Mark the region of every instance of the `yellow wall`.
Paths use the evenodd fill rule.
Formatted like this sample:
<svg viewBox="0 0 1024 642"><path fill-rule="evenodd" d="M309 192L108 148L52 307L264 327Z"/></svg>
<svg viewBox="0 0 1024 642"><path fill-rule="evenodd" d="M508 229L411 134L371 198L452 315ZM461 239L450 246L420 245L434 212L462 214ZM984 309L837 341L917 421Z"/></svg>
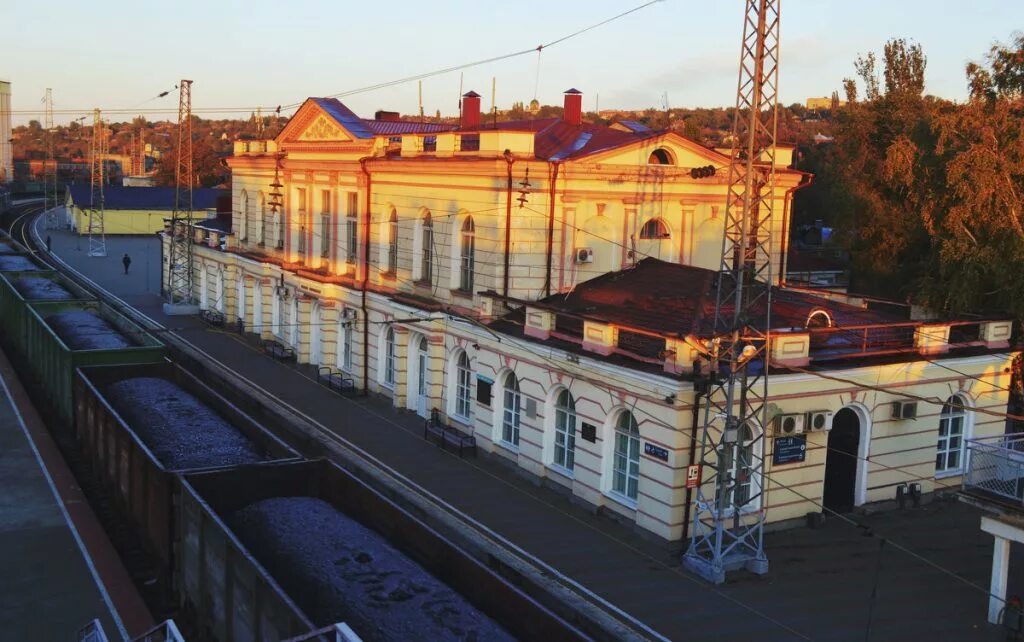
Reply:
<svg viewBox="0 0 1024 642"><path fill-rule="evenodd" d="M156 211L134 210L104 210L104 231L106 235L148 235L161 231L164 227L164 219L170 216L170 212L164 210ZM79 234L88 234L89 220L88 212L75 206L74 211L74 224Z"/></svg>

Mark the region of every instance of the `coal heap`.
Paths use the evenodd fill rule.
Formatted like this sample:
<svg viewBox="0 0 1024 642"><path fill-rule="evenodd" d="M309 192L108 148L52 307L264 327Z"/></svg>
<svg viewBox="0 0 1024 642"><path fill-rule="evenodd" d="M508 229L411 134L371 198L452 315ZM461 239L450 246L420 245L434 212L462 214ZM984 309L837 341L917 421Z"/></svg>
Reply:
<svg viewBox="0 0 1024 642"><path fill-rule="evenodd" d="M0 271L39 271L42 269L25 256L17 255L0 255Z"/></svg>
<svg viewBox="0 0 1024 642"><path fill-rule="evenodd" d="M47 323L71 350L109 350L129 348L135 344L106 320L91 310L71 310L50 315L46 317Z"/></svg>
<svg viewBox="0 0 1024 642"><path fill-rule="evenodd" d="M255 502L227 516L226 520L230 528L315 624L324 626L339 621L347 622L362 639L368 642L420 640L444 641L501 641L515 639L449 587L435 578L392 546L381 536L348 517L323 500L310 497L278 497Z"/></svg>
<svg viewBox="0 0 1024 642"><path fill-rule="evenodd" d="M14 288L26 299L33 300L69 300L74 298L72 293L55 281L51 279L40 277L23 277L15 280L13 283Z"/></svg>

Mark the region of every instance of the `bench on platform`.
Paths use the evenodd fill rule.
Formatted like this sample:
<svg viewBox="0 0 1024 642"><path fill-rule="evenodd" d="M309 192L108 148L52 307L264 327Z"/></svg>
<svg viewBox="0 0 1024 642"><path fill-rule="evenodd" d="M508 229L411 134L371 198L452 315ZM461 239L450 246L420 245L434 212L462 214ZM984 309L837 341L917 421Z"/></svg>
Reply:
<svg viewBox="0 0 1024 642"><path fill-rule="evenodd" d="M264 340L261 347L263 352L276 359L283 361L296 359L296 355L294 350L274 340Z"/></svg>
<svg viewBox="0 0 1024 642"><path fill-rule="evenodd" d="M343 372L329 366L319 366L317 373L317 382L343 395L355 394L356 388L353 379L345 376Z"/></svg>
<svg viewBox="0 0 1024 642"><path fill-rule="evenodd" d="M431 418L425 421L424 438L429 441L433 441L440 447L451 447L457 450L459 457L463 456L463 451L468 449L476 457L476 442L475 437L447 424L441 420L439 411L435 408L431 413Z"/></svg>
<svg viewBox="0 0 1024 642"><path fill-rule="evenodd" d="M204 309L200 311L200 316L201 320L214 327L222 327L225 325L226 319L225 315L221 312L215 309Z"/></svg>

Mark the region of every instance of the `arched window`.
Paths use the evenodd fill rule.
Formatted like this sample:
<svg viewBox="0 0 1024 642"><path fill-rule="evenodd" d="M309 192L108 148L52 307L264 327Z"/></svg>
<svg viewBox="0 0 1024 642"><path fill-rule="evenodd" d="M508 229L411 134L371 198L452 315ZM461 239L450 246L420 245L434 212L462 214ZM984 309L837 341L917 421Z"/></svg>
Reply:
<svg viewBox="0 0 1024 642"><path fill-rule="evenodd" d="M390 387L394 385L395 379L396 346L394 329L389 326L386 331L384 337L384 358L383 362L384 378L384 384Z"/></svg>
<svg viewBox="0 0 1024 642"><path fill-rule="evenodd" d="M506 377L504 383L504 397L501 441L514 446L518 446L519 442L521 411L521 397L519 385L515 374L510 372Z"/></svg>
<svg viewBox="0 0 1024 642"><path fill-rule="evenodd" d="M286 231L285 218L282 212L276 211L274 214L274 225L276 229L277 238L276 239L276 245L277 249L283 249L285 243Z"/></svg>
<svg viewBox="0 0 1024 642"><path fill-rule="evenodd" d="M213 308L222 313L224 312L224 274L222 269L218 269L214 276L214 293L215 295Z"/></svg>
<svg viewBox="0 0 1024 642"><path fill-rule="evenodd" d="M258 206L260 211L259 236L259 243L261 246L265 246L267 241L266 234L267 221L266 218L266 198L261 190L258 194Z"/></svg>
<svg viewBox="0 0 1024 642"><path fill-rule="evenodd" d="M460 351L456 364L455 414L461 418L468 419L471 413L471 371L469 358L465 351Z"/></svg>
<svg viewBox="0 0 1024 642"><path fill-rule="evenodd" d="M249 210L249 199L246 191L242 190L240 197L240 206L239 227L238 238L243 241L247 239Z"/></svg>
<svg viewBox="0 0 1024 642"><path fill-rule="evenodd" d="M648 165L670 165L674 164L671 153L667 150L662 148L659 148L652 151L648 159Z"/></svg>
<svg viewBox="0 0 1024 642"><path fill-rule="evenodd" d="M806 328L810 329L817 328L830 328L833 324L832 318L827 311L818 309L811 312L806 323Z"/></svg>
<svg viewBox="0 0 1024 642"><path fill-rule="evenodd" d="M398 219L396 210L392 208L389 216L387 228L387 271L392 274L397 273L398 261Z"/></svg>
<svg viewBox="0 0 1024 642"><path fill-rule="evenodd" d="M475 260L475 225L471 216L467 216L461 228L460 243L460 272L459 289L466 292L472 292L474 282Z"/></svg>
<svg viewBox="0 0 1024 642"><path fill-rule="evenodd" d="M299 343L299 314L298 299L294 296L291 300L288 320L289 328L288 332L290 345L297 348Z"/></svg>
<svg viewBox="0 0 1024 642"><path fill-rule="evenodd" d="M669 229L665 223L661 218L653 218L644 223L640 231L640 239L645 240L660 240L669 239L671 236Z"/></svg>
<svg viewBox="0 0 1024 642"><path fill-rule="evenodd" d="M612 491L636 501L638 494L639 467L640 455L640 442L638 424L632 413L628 411L622 411L616 422L614 443Z"/></svg>
<svg viewBox="0 0 1024 642"><path fill-rule="evenodd" d="M558 395L555 405L555 436L554 463L568 470L573 470L575 453L575 439L577 420L574 400L569 390L563 390Z"/></svg>
<svg viewBox="0 0 1024 642"><path fill-rule="evenodd" d="M236 282L236 317L244 323L245 317L246 299L245 278L240 274Z"/></svg>
<svg viewBox="0 0 1024 642"><path fill-rule="evenodd" d="M750 425L745 423L740 429L738 440L732 444L723 444L720 456L724 458L726 479L724 484L726 494L725 505L727 509L742 509L748 504L755 493L756 488L754 476L753 463L755 435ZM720 493L722 485L718 485Z"/></svg>
<svg viewBox="0 0 1024 642"><path fill-rule="evenodd" d="M351 321L343 314L338 325L338 340L336 360L336 365L339 369L350 370L352 366L352 334Z"/></svg>
<svg viewBox="0 0 1024 642"><path fill-rule="evenodd" d="M940 416L935 469L936 473L953 473L960 472L963 467L963 457L966 413L963 401L959 396L954 395L947 399Z"/></svg>
<svg viewBox="0 0 1024 642"><path fill-rule="evenodd" d="M433 244L434 242L432 218L430 212L426 212L423 217L421 231L421 251L420 280L430 283L432 283L433 271Z"/></svg>

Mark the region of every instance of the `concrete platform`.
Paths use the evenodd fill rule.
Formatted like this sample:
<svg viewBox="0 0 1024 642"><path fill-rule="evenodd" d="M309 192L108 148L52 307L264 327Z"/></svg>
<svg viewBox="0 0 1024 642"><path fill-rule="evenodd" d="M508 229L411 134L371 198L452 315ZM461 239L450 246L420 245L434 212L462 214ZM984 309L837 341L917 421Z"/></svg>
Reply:
<svg viewBox="0 0 1024 642"><path fill-rule="evenodd" d="M491 458L461 459L423 441L421 419L392 407L387 399L345 399L314 382L307 371L272 360L234 334L210 329L196 318L163 316L158 291L159 245L154 238L107 238L109 259L89 259L66 234L54 234L53 247L70 264L229 368L400 472L440 498L670 639L688 640L900 640L943 639L961 641L1003 640L1005 634L986 622L988 577L993 540L979 531L979 512L956 502L937 502L929 506L857 518L891 541L882 550L879 537L863 537L859 529L832 519L821 530L797 529L767 534L765 544L772 568L766 576L738 575L716 588L683 571L676 546L655 542L627 527L575 505L561 493L539 485ZM1024 566L1017 564L1010 571L1010 595L1024 590ZM123 276L119 258L126 251L133 257L133 273ZM898 549L901 545L946 570L941 570Z"/></svg>
<svg viewBox="0 0 1024 642"><path fill-rule="evenodd" d="M151 622L140 601L121 600L134 590L122 567L118 573L116 556L97 523L88 519L89 512L55 447L29 418L24 417L15 403L23 409L26 401L4 357L0 356L0 535L0 640L77 640L76 632L95 618L99 618L109 640L124 640L129 632L115 608L118 603L142 607L142 611L135 610L128 619L133 632L142 632ZM103 577L117 577L118 588L108 590Z"/></svg>

